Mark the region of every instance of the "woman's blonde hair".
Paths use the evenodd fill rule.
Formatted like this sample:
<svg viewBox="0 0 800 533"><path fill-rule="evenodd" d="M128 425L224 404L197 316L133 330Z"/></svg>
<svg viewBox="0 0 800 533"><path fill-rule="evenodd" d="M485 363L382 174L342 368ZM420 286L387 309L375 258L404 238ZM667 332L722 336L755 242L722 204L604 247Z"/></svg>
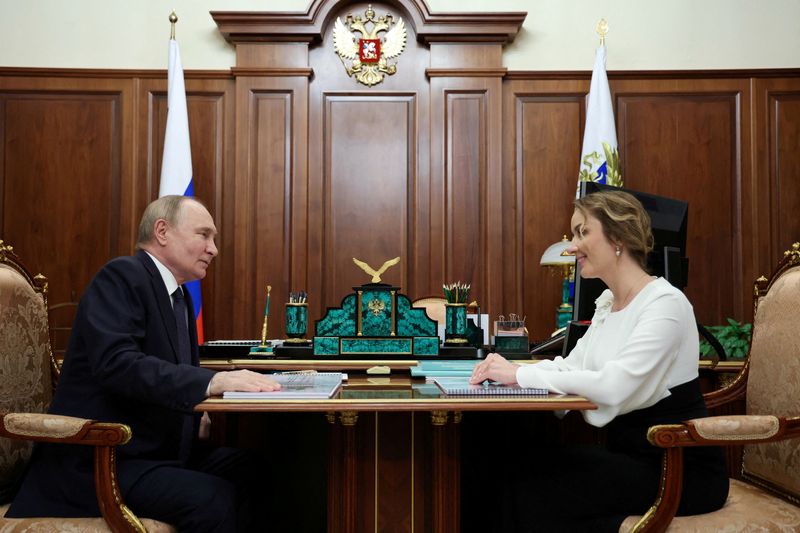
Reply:
<svg viewBox="0 0 800 533"><path fill-rule="evenodd" d="M647 270L647 258L649 253L653 248L653 238L650 218L640 202L631 194L621 191L613 191L606 190L589 194L574 201L575 208L585 216L591 215L600 221L604 234L611 242L621 245L642 268Z"/></svg>

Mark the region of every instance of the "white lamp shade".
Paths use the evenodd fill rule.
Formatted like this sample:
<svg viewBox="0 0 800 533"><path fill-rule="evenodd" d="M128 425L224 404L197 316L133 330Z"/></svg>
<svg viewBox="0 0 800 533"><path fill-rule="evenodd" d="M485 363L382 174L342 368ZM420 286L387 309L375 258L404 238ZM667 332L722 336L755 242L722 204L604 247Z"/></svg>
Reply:
<svg viewBox="0 0 800 533"><path fill-rule="evenodd" d="M561 266L574 264L575 260L575 256L566 252L571 243L565 236L562 240L551 245L544 252L540 260L540 265L545 266Z"/></svg>

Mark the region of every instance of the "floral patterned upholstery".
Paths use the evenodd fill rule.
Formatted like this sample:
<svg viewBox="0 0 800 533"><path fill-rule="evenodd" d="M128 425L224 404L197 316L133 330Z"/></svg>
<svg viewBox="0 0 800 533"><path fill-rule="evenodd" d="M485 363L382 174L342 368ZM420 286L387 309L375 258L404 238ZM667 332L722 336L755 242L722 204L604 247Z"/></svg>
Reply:
<svg viewBox="0 0 800 533"><path fill-rule="evenodd" d="M47 314L43 295L35 291L28 281L16 270L5 264L0 264L0 391L0 411L44 413L50 402L52 393ZM9 502L11 495L11 488L21 474L30 457L32 449L32 442L0 438L0 503Z"/></svg>
<svg viewBox="0 0 800 533"><path fill-rule="evenodd" d="M785 501L770 495L754 486L732 479L729 496L723 508L717 511L703 515L684 517L675 517L666 531L670 533L676 532L699 533L794 532L800 531L800 508ZM628 516L618 531L628 533L641 516Z"/></svg>
<svg viewBox="0 0 800 533"><path fill-rule="evenodd" d="M60 518L56 519L44 518L24 518L18 519L0 518L0 533L106 533L110 531L103 518ZM149 519L140 519L148 533L174 533L175 529L165 523ZM9 505L2 505L0 509L0 517L4 516Z"/></svg>
<svg viewBox="0 0 800 533"><path fill-rule="evenodd" d="M800 336L798 332L798 321L800 317L800 265L789 270L776 280L759 304L756 314L750 353L750 367L747 384L747 414L756 415L769 414L788 417L800 415ZM745 446L743 464L743 475L771 483L800 501L800 439L790 439L771 443Z"/></svg>

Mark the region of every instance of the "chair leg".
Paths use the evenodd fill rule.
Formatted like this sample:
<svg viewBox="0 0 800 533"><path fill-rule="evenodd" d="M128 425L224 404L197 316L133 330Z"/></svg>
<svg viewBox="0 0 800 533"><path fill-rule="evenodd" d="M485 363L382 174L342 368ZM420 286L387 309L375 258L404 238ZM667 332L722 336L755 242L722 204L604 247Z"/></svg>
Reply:
<svg viewBox="0 0 800 533"><path fill-rule="evenodd" d="M632 533L662 533L666 530L674 517L679 506L682 488L683 466L683 449L678 447L665 448L662 463L661 485L657 499L653 506L648 510L632 529Z"/></svg>
<svg viewBox="0 0 800 533"><path fill-rule="evenodd" d="M103 517L111 530L116 533L146 533L146 530L140 520L125 506L118 488L116 477L116 451L114 446L96 446L95 451L95 482L97 498Z"/></svg>

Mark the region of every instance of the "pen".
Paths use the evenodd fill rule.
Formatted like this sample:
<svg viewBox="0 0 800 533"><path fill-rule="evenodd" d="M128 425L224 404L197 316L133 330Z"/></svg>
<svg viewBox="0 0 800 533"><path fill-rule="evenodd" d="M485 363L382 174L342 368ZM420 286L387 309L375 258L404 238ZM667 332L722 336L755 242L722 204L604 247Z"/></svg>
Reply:
<svg viewBox="0 0 800 533"><path fill-rule="evenodd" d="M270 298L271 287L269 284L267 287L267 293L263 324L262 327L262 332L261 347L266 347L267 337L267 333L268 321Z"/></svg>

